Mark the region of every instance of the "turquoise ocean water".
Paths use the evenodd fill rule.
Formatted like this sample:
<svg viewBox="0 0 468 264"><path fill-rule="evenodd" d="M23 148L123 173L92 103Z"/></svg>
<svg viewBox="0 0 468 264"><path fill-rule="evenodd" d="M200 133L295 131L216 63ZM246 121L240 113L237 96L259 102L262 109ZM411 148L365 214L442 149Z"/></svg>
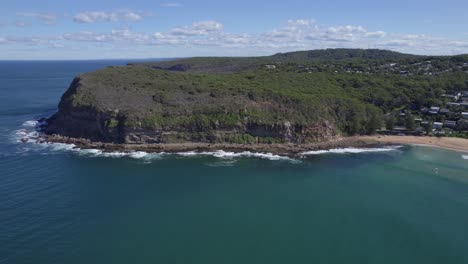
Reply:
<svg viewBox="0 0 468 264"><path fill-rule="evenodd" d="M53 114L61 95L75 75L109 65L123 65L125 61L0 62L0 263L269 263L468 263L468 154L426 147L409 146L372 152L355 150L315 153L298 160L268 155L236 155L220 152L203 155L188 153L181 155L147 154L143 153L105 155L96 151L76 151L65 145L42 145L17 142L21 137L34 131L34 120Z"/></svg>

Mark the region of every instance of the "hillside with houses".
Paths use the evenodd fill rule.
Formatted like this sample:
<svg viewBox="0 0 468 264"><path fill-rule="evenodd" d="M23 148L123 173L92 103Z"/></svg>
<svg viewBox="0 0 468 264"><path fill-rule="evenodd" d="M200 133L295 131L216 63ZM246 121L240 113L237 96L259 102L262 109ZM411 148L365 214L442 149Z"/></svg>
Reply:
<svg viewBox="0 0 468 264"><path fill-rule="evenodd" d="M385 122L386 128L379 131L381 133L401 135L409 134L414 135L424 135L453 136L466 137L468 130L468 91L457 91L452 93L442 95L442 103L420 108L413 104L408 105L396 113L388 113L385 117Z"/></svg>

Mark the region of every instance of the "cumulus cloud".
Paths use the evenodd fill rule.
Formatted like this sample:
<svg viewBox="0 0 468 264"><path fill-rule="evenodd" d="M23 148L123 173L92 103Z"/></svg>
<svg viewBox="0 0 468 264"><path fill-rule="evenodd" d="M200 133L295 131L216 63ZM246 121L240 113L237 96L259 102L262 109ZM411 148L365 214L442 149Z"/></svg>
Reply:
<svg viewBox="0 0 468 264"><path fill-rule="evenodd" d="M366 33L366 37L373 38L382 38L386 36L387 34L386 32L382 31L377 31L373 32L368 32Z"/></svg>
<svg viewBox="0 0 468 264"><path fill-rule="evenodd" d="M79 13L74 16L73 20L78 23L86 23L107 22L124 21L129 22L133 22L138 21L143 19L143 15L141 13L132 11L108 12L90 11L86 11L88 12L83 12Z"/></svg>
<svg viewBox="0 0 468 264"><path fill-rule="evenodd" d="M59 41L61 41L61 37L34 37L36 36L30 37L8 36L4 37L0 37L0 44L9 45L7 44L12 44L16 46L20 44L31 47L53 47L57 45L64 45Z"/></svg>
<svg viewBox="0 0 468 264"><path fill-rule="evenodd" d="M142 33L134 32L125 27L121 29L115 29L110 32L106 33L100 33L88 31L81 31L76 33L70 34L66 34L60 37L64 40L68 41L91 42L96 42L105 43L116 42L116 43L120 42L124 43L141 44L147 43L150 39L150 35Z"/></svg>
<svg viewBox="0 0 468 264"><path fill-rule="evenodd" d="M420 54L445 54L462 53L468 51L468 41L465 36L458 39L437 38L432 36L417 34L399 34L386 32L379 30L370 30L363 26L357 25L342 25L324 26L311 19L286 20L282 26L262 33L253 33L247 34L226 32L222 23L213 20L195 22L189 25L176 27L163 32L140 32L134 31L129 28L123 28L100 32L90 31L83 31L52 37L18 38L4 37L0 40L0 44L11 43L22 43L26 45L42 45L50 47L61 47L80 42L94 43L96 47L106 44L121 48L145 46L154 47L175 48L187 56L192 51L204 50L208 54L216 54L244 55L251 54L264 55L279 52L298 50L329 48L378 48ZM81 23L90 23L100 21L126 21L139 20L138 16L133 17L127 12L103 13L92 14L88 12Z"/></svg>
<svg viewBox="0 0 468 264"><path fill-rule="evenodd" d="M183 27L178 27L173 29L170 33L174 35L189 36L196 36L207 35L212 33L219 32L223 30L223 24L220 23L215 21L201 21L199 22L194 22L192 25Z"/></svg>
<svg viewBox="0 0 468 264"><path fill-rule="evenodd" d="M448 46L450 46L458 48L468 48L468 41L450 41L448 44Z"/></svg>
<svg viewBox="0 0 468 264"><path fill-rule="evenodd" d="M56 24L57 20L57 16L54 14L46 13L28 12L21 12L16 14L19 16L35 18L40 20L41 21L45 24L49 25L53 25Z"/></svg>

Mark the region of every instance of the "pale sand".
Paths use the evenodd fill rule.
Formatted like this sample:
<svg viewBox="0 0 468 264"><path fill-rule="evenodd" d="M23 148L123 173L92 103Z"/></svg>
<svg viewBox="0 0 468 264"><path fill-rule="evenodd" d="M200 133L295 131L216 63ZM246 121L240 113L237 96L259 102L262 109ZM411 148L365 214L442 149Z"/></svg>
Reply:
<svg viewBox="0 0 468 264"><path fill-rule="evenodd" d="M457 138L441 137L433 137L411 136L363 136L359 139L366 140L374 140L380 143L385 144L392 144L415 145L424 145L442 148L464 152L468 152L468 139Z"/></svg>

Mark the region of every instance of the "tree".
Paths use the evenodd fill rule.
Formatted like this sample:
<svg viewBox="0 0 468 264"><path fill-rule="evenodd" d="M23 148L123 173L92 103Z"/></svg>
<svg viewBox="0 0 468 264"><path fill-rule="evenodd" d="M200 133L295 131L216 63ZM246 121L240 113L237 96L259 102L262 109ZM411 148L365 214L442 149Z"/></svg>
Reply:
<svg viewBox="0 0 468 264"><path fill-rule="evenodd" d="M393 130L395 123L395 119L393 115L391 114L390 114L386 116L385 121L385 125L387 130Z"/></svg>
<svg viewBox="0 0 468 264"><path fill-rule="evenodd" d="M426 132L427 135L431 134L433 125L433 121L428 121L428 123L426 127L425 126Z"/></svg>
<svg viewBox="0 0 468 264"><path fill-rule="evenodd" d="M415 127L414 118L411 114L407 114L406 117L406 123L405 125L407 129L411 131L412 129L413 131Z"/></svg>
<svg viewBox="0 0 468 264"><path fill-rule="evenodd" d="M367 134L371 134L375 133L376 130L381 128L382 124L382 114L381 110L375 107L367 107L366 111L367 113L367 123L366 130Z"/></svg>
<svg viewBox="0 0 468 264"><path fill-rule="evenodd" d="M466 120L462 119L458 121L457 126L457 130L468 130L468 120Z"/></svg>

